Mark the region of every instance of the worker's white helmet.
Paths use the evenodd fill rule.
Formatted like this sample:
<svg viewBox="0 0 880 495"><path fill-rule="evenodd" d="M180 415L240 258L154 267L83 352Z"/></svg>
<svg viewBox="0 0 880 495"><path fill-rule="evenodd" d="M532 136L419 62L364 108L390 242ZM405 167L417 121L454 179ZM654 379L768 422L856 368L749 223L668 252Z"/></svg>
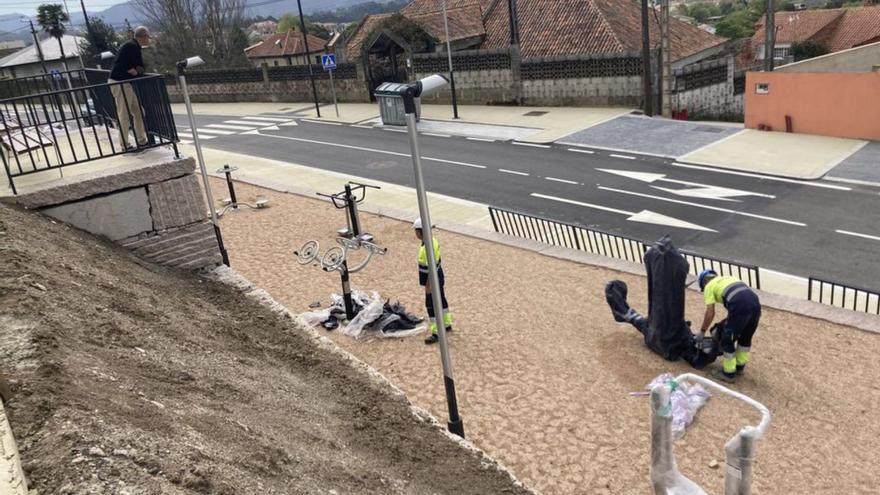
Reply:
<svg viewBox="0 0 880 495"><path fill-rule="evenodd" d="M421 230L422 228L422 223L421 218L417 218L413 223L413 229L417 230Z"/></svg>

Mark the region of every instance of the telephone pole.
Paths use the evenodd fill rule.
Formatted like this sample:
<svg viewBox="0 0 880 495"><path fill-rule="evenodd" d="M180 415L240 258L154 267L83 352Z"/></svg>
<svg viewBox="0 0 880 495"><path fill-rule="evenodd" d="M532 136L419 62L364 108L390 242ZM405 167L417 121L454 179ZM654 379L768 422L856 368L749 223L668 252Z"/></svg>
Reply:
<svg viewBox="0 0 880 495"><path fill-rule="evenodd" d="M767 0L765 30L765 47L764 51L765 59L765 71L769 72L774 70L775 44L776 33L775 18L775 9L774 0Z"/></svg>
<svg viewBox="0 0 880 495"><path fill-rule="evenodd" d="M652 71L651 68L651 52L649 32L648 0L641 0L642 22L642 36L643 68L644 114L649 117L653 117L654 114L653 105Z"/></svg>
<svg viewBox="0 0 880 495"><path fill-rule="evenodd" d="M32 34L37 52L44 74L48 74L48 70L46 66L45 59L42 50L39 38L38 37L37 32L31 19L26 20L30 25L31 34Z"/></svg>
<svg viewBox="0 0 880 495"><path fill-rule="evenodd" d="M310 54L303 14L301 4L301 0L297 0L297 2L299 13L300 23L306 55L307 63L313 94L317 118L321 117L315 81L310 58Z"/></svg>

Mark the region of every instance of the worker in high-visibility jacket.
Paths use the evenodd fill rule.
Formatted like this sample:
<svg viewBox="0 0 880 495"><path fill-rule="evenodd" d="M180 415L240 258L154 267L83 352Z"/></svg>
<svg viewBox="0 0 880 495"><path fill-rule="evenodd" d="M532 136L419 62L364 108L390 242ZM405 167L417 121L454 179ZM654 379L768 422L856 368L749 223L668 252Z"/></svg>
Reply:
<svg viewBox="0 0 880 495"><path fill-rule="evenodd" d="M430 333L425 339L425 344L429 345L438 342L438 327L435 316L435 311L434 302L432 296L432 289L429 277L428 258L423 236L421 219L416 219L413 224L416 237L421 241L421 245L418 254L419 284L425 288L425 303L430 322ZM452 316L448 309L448 303L445 296L444 283L445 285L444 274L441 262L441 255L440 246L438 241L435 237L433 240L433 249L439 284L439 289L442 301L443 309L443 321L445 329L447 332L452 330Z"/></svg>
<svg viewBox="0 0 880 495"><path fill-rule="evenodd" d="M723 355L722 369L713 371L712 377L730 383L735 383L737 375L742 375L751 356L751 343L761 317L761 305L757 294L736 277L720 276L713 270L703 270L698 278L700 288L704 295L706 310L701 328L701 335L705 335L715 317L715 304L722 303L728 312L726 322L721 331L720 344Z"/></svg>

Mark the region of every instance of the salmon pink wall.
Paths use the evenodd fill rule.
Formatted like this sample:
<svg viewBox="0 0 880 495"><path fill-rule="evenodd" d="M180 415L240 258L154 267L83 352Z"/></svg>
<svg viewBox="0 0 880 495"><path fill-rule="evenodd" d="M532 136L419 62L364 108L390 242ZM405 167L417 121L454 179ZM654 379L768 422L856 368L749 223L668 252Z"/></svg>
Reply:
<svg viewBox="0 0 880 495"><path fill-rule="evenodd" d="M762 124L771 126L773 131L786 131L785 116L791 116L793 132L859 139L880 140L880 71L856 73L815 73L749 72L746 79L745 98L745 124L747 128L756 129ZM757 84L769 84L768 94L757 94Z"/></svg>

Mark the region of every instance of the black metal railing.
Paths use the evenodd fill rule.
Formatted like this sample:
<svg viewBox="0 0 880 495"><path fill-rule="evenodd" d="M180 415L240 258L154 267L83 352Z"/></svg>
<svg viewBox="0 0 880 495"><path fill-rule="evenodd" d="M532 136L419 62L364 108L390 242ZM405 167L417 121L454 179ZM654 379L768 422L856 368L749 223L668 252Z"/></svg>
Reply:
<svg viewBox="0 0 880 495"><path fill-rule="evenodd" d="M813 277L808 278L808 300L828 305L865 313L880 315L880 292L875 290L867 289Z"/></svg>
<svg viewBox="0 0 880 495"><path fill-rule="evenodd" d="M17 195L15 178L152 147L172 145L177 156L177 133L163 76L151 74L123 82L109 82L107 70L86 69L77 72L76 77L64 77L53 89L0 100L0 153L11 189ZM56 76L44 76L29 78L24 82L7 81L17 92L38 89L57 82Z"/></svg>
<svg viewBox="0 0 880 495"><path fill-rule="evenodd" d="M537 241L550 245L563 247L640 264L644 264L644 256L651 243L623 235L609 233L601 230L544 218L537 216L489 206L490 215L496 232ZM692 274L696 275L704 269L712 269L721 275L735 276L750 286L757 289L761 288L759 269L757 266L731 260L703 255L684 250L679 250L687 259Z"/></svg>

